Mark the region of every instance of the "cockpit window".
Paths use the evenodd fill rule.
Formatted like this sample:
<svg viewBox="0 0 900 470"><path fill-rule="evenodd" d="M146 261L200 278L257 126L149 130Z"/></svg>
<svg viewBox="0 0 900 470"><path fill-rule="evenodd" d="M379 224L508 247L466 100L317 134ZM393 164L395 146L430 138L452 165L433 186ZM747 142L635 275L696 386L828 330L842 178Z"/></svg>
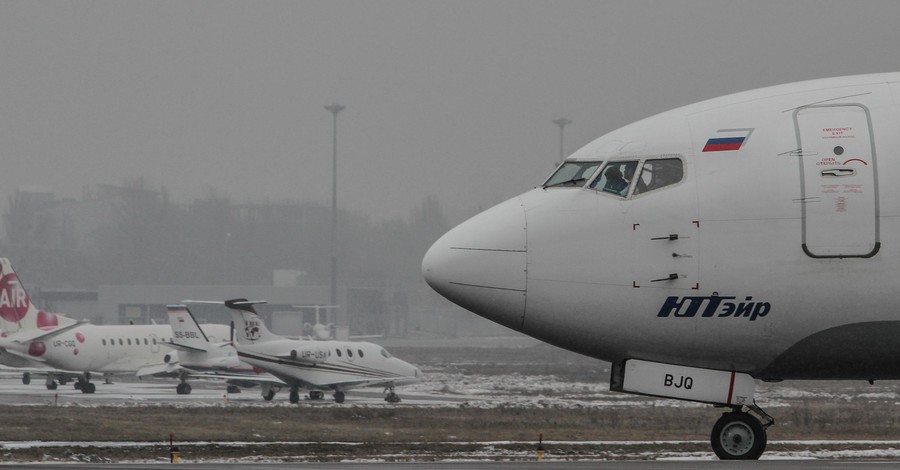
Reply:
<svg viewBox="0 0 900 470"><path fill-rule="evenodd" d="M621 197L626 197L630 186L638 166L638 161L619 161L617 162L610 162L603 170L600 176L591 183L590 188L606 193L612 194Z"/></svg>
<svg viewBox="0 0 900 470"><path fill-rule="evenodd" d="M602 162L573 162L564 162L543 185L544 188L553 187L580 187L591 178Z"/></svg>
<svg viewBox="0 0 900 470"><path fill-rule="evenodd" d="M635 187L634 194L640 194L678 183L683 179L684 173L683 163L681 159L675 158L667 158L663 159L654 159L645 161Z"/></svg>

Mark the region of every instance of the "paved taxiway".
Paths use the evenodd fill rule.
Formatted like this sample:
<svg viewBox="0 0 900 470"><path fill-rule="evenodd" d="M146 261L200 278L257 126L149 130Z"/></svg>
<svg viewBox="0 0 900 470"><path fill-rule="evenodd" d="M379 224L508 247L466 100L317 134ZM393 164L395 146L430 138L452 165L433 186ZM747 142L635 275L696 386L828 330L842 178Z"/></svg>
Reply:
<svg viewBox="0 0 900 470"><path fill-rule="evenodd" d="M0 404L11 405L57 405L102 406L127 403L132 404L182 405L186 406L223 403L227 402L233 405L266 403L261 396L258 388L245 389L240 393L232 394L226 393L224 383L219 381L191 380L192 393L188 395L177 395L175 391L177 381L155 379L144 381L116 379L113 383L105 383L101 380L94 380L97 385L95 394L84 394L74 388L72 383L61 385L55 390L48 390L42 377L33 377L29 385L22 384L20 372L4 371L0 376ZM383 403L383 394L381 388L351 389L346 396L346 404L360 404ZM398 392L405 403L436 405L461 401L459 397L437 397L432 395L404 393L399 387ZM271 403L288 402L287 388L281 390ZM326 394L325 399L305 402L327 404L332 402L330 394Z"/></svg>
<svg viewBox="0 0 900 470"><path fill-rule="evenodd" d="M550 469L659 470L682 470L732 468L763 470L836 470L865 468L880 470L900 467L897 461L889 461L875 460L871 461L772 460L731 462L707 461L644 461L562 462L556 461L534 462L418 462L407 463L387 462L261 464L230 464L216 463L182 464L177 467L199 470L249 470L301 468L305 470L382 470L389 469L412 470L475 470ZM97 464L67 464L28 464L20 467L31 469L38 468L42 469L65 470L76 468L96 468ZM161 464L102 464L102 468L111 470L140 469L159 469Z"/></svg>

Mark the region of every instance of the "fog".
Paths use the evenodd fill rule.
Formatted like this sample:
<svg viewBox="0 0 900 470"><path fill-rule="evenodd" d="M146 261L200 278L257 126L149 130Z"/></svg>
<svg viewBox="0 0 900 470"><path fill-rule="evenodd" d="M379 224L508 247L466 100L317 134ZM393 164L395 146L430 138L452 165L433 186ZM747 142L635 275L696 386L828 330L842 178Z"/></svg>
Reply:
<svg viewBox="0 0 900 470"><path fill-rule="evenodd" d="M565 128L566 154L622 124L684 104L730 92L803 79L900 69L899 3L891 1L627 1L382 1L148 2L0 2L0 147L3 151L0 194L8 196L17 185L47 185L63 196L80 197L85 185L114 184L142 175L149 186L167 186L175 200L189 201L213 188L237 201L316 201L330 205L332 121L324 106L336 101L348 107L339 116L339 205L383 219L407 215L430 194L436 196L453 222L538 184L558 159L559 129L550 121L561 116L574 121Z"/></svg>
<svg viewBox="0 0 900 470"><path fill-rule="evenodd" d="M785 82L840 75L900 70L900 3L893 1L458 1L384 0L380 1L146 2L87 1L0 2L0 196L13 200L17 186L39 186L51 189L57 198L83 199L101 185L135 185L162 192L168 200L183 204L226 197L231 203L331 205L332 115L324 107L335 102L347 106L338 116L338 203L344 218L364 217L369 225L414 218L426 207L439 207L443 212L422 236L436 238L434 227L456 224L478 211L538 185L559 159L559 129L552 121L563 116L573 122L565 127L565 154L603 134L635 120L685 104L723 94ZM402 269L418 270L412 260Z"/></svg>

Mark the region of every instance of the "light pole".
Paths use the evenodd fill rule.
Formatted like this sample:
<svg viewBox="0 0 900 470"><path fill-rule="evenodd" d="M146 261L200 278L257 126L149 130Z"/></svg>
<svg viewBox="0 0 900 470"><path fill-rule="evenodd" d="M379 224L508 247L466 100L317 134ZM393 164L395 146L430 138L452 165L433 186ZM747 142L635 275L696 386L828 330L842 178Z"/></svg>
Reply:
<svg viewBox="0 0 900 470"><path fill-rule="evenodd" d="M560 130L560 152L559 162L563 161L565 156L564 153L564 145L563 147L564 139L564 127L573 122L566 118L561 117L552 121L555 124L559 126Z"/></svg>
<svg viewBox="0 0 900 470"><path fill-rule="evenodd" d="M336 249L337 227L337 133L337 116L339 112L345 109L345 106L336 103L324 107L333 114L333 152L332 205L331 228L331 304L336 306L337 302L336 282L337 274Z"/></svg>

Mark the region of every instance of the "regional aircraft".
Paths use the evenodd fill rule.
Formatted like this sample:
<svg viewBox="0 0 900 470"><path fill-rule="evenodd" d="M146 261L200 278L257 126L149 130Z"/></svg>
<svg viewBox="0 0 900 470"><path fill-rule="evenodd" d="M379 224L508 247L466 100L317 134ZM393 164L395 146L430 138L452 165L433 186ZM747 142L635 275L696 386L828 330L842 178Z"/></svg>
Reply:
<svg viewBox="0 0 900 470"><path fill-rule="evenodd" d="M29 383L31 374L45 374L47 389L57 389L57 380L65 381L72 377L76 378L75 387L88 394L95 392L96 386L91 380L92 374L100 374L108 379L111 375L133 374L143 367L162 363L164 356L169 350L166 341L172 339L172 328L168 325L95 325L83 322L77 322L64 316L42 311L35 306L19 281L8 259L0 257L0 327L4 331L0 340L0 349L9 355L24 359L28 364L40 363L43 368L26 369L22 382ZM224 338L228 335L228 325L207 325L207 331L212 335Z"/></svg>
<svg viewBox="0 0 900 470"><path fill-rule="evenodd" d="M394 386L418 381L421 376L420 370L413 365L392 356L382 347L369 342L320 340L295 340L276 335L268 330L255 311L254 304L264 303L237 299L223 302L232 312L236 348L242 361L267 371L290 386L289 400L293 403L299 402L299 388L310 389L310 398L322 398L323 391L332 390L335 402L344 403L346 391L354 388L370 386L385 386L387 393L385 400L392 403L400 402L400 398L394 391ZM268 401L274 397L275 389L271 388L265 397Z"/></svg>
<svg viewBox="0 0 900 470"><path fill-rule="evenodd" d="M900 184L900 159L894 157L900 146L900 72L825 79L775 86L717 98L661 113L606 134L570 155L540 186L489 209L460 224L434 243L423 259L423 275L430 286L451 301L479 315L549 343L612 363L611 390L708 403L730 409L712 426L711 445L720 459L758 459L767 445L766 429L775 422L754 401L756 380L867 380L900 379L900 320L892 302L900 269Z"/></svg>
<svg viewBox="0 0 900 470"><path fill-rule="evenodd" d="M163 343L175 350L164 354L163 363L143 368L138 372L138 376L168 374L176 375L180 380L176 388L176 394L190 394L193 387L186 381L190 378L219 379L229 383L227 391L231 393L240 393L239 386L248 387L262 385L262 396L271 398L269 391L280 389L285 383L269 374L262 374L260 369L247 365L240 360L231 341L214 342L208 337L186 305L168 305L167 309L172 331L172 341Z"/></svg>

